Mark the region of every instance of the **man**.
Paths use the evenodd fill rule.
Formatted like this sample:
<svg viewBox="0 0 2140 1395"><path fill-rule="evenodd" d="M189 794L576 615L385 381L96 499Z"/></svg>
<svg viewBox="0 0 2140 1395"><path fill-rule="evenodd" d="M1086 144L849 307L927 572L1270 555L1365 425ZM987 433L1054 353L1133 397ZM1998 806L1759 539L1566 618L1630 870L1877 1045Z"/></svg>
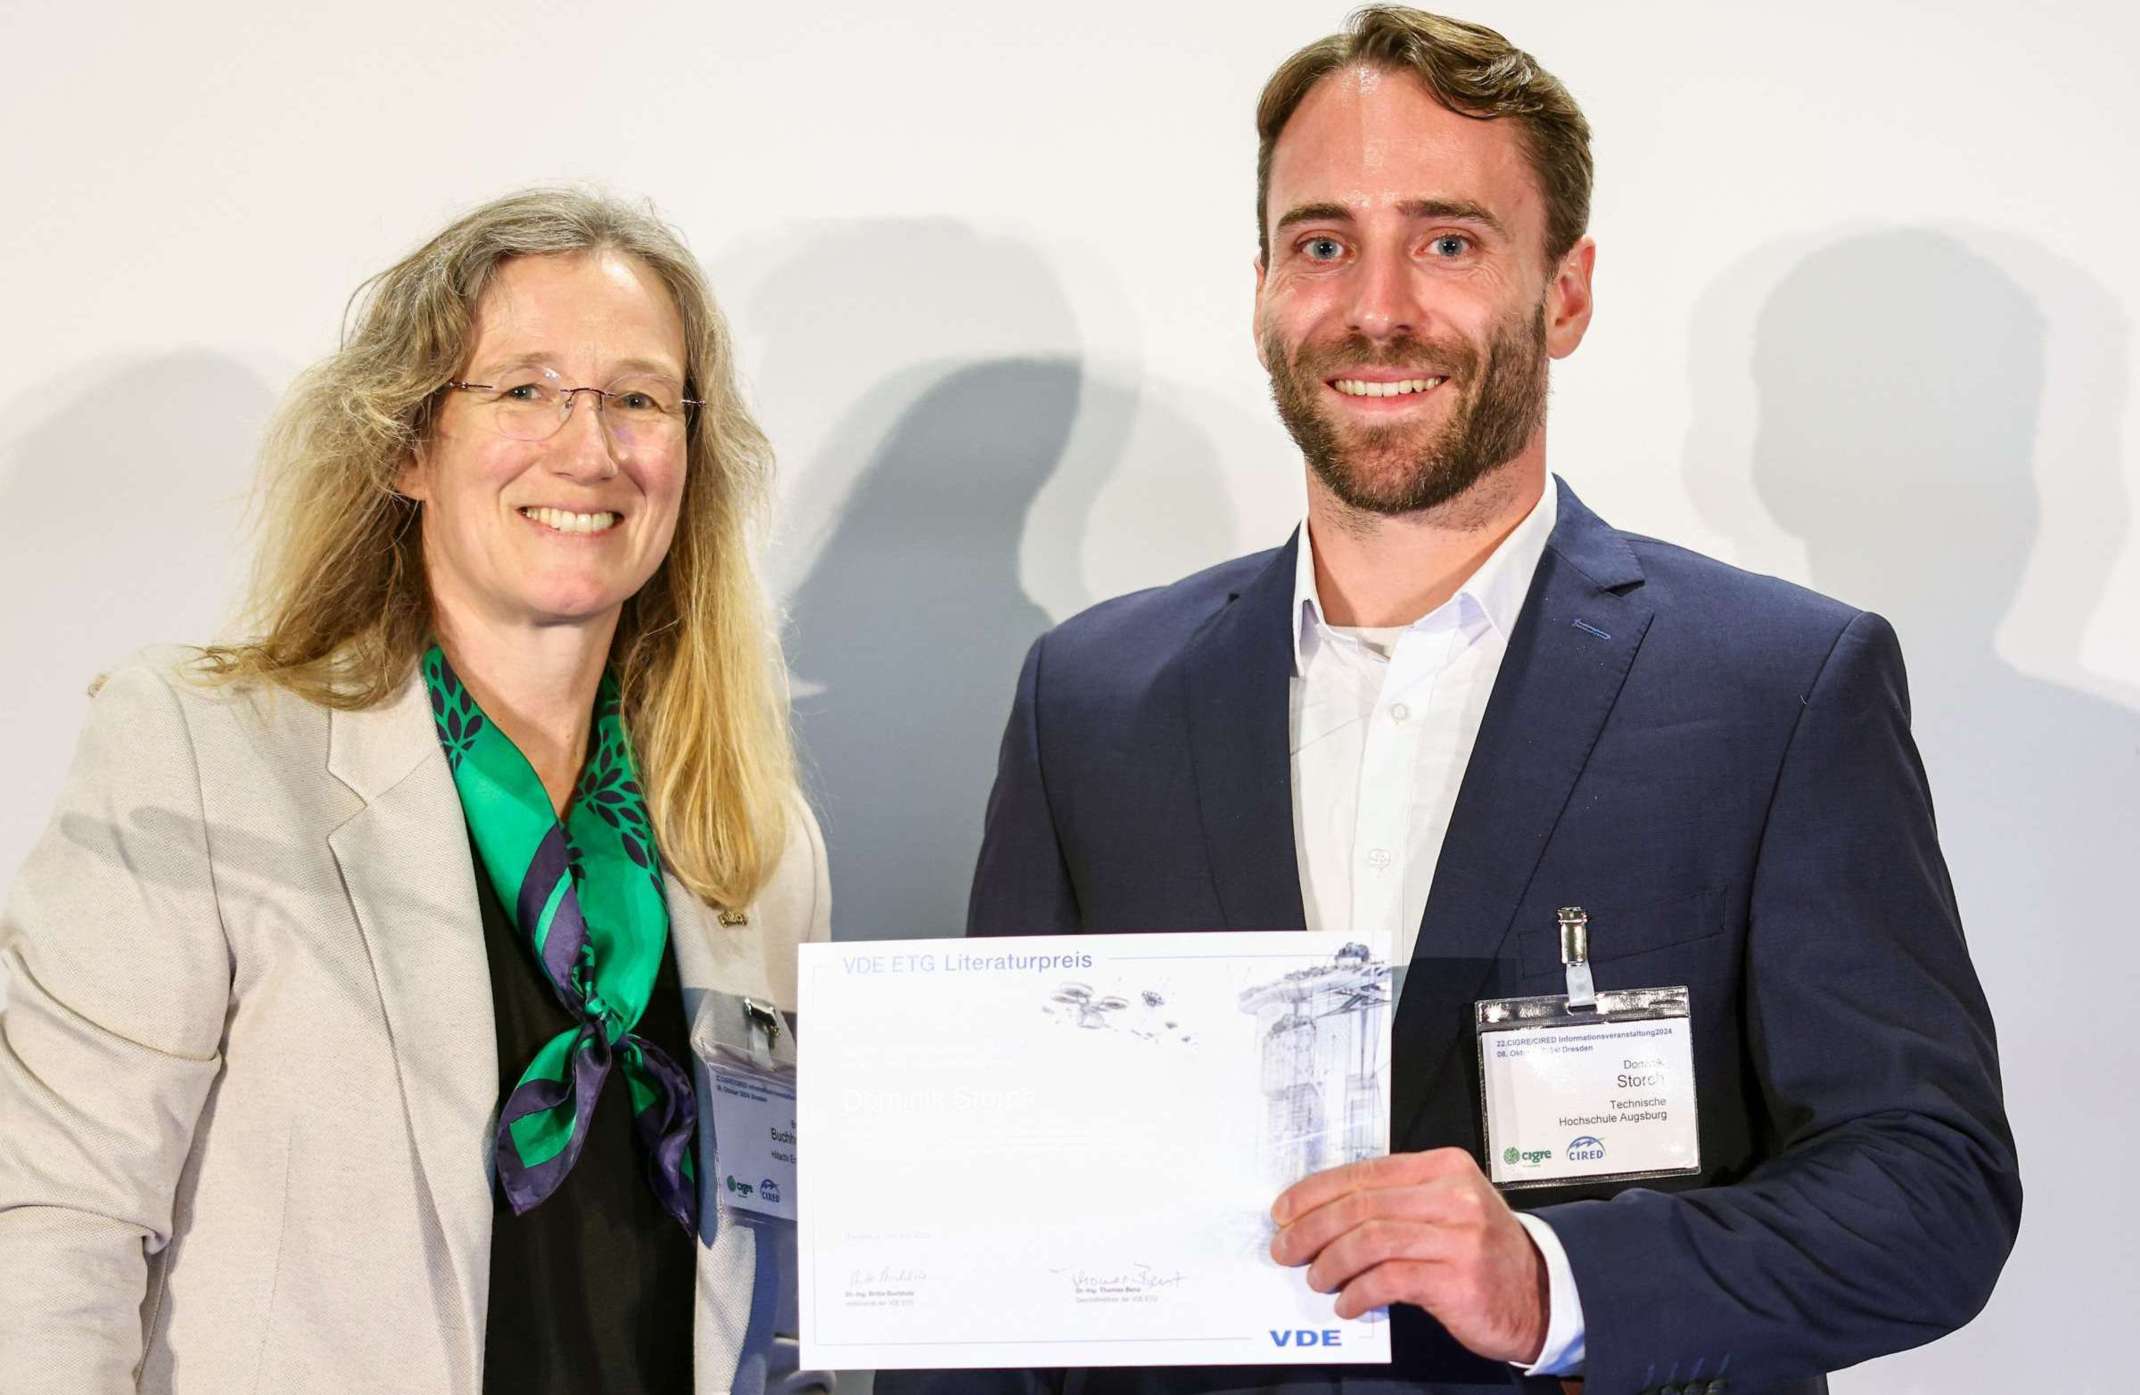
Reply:
<svg viewBox="0 0 2140 1395"><path fill-rule="evenodd" d="M1592 317L1588 126L1562 85L1491 30L1409 10L1376 7L1284 63L1261 97L1256 345L1307 468L1308 518L1288 545L1089 610L1036 642L1020 676L972 894L971 934L1137 929L1387 929L1408 969L1394 1024L1393 1156L1316 1175L1276 1199L1274 1252L1347 1315L1391 1305L1392 1368L1079 1372L1083 1391L1460 1389L1581 1375L1594 1392L1824 1390L1821 1373L1935 1338L1983 1305L2015 1234L2021 1200L1987 1006L1969 963L1915 748L1897 640L1880 617L1608 526L1546 474L1547 363L1575 351ZM1586 907L1599 989L1687 986L1699 1107L1700 1175L1629 1186L1574 1185L1500 1196L1482 1173L1474 1002L1562 989L1556 907Z"/></svg>

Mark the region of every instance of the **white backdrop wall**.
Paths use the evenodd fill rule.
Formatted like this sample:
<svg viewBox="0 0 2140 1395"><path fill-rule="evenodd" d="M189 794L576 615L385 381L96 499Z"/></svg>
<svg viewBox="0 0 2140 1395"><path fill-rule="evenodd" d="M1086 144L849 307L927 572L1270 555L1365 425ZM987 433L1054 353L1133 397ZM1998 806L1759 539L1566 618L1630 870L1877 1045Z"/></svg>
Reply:
<svg viewBox="0 0 2140 1395"><path fill-rule="evenodd" d="M832 843L841 935L954 931L1017 656L1037 629L1097 599L1280 540L1302 504L1298 461L1267 407L1249 336L1254 93L1279 57L1342 19L1341 4L969 3L462 7L35 6L0 0L0 518L0 880L39 834L96 671L143 643L217 634L243 567L241 520L257 429L296 369L331 348L348 293L466 205L525 183L577 180L651 198L705 258L736 325L754 401L783 458L781 530L767 561L788 609L800 724ZM2021 3L1577 6L1482 0L1465 13L1499 26L1568 80L1597 126L1598 319L1582 352L1556 369L1551 460L1605 517L1887 612L1911 654L1919 731L1973 948L1996 1010L2029 1196L2019 1247L1987 1315L1957 1336L1842 1378L1846 1392L2025 1389L2051 1361L2064 1389L2111 1390L2139 1287L2140 1204L2118 1179L2140 1144L2131 1098L2140 1055L2120 1016L2139 989L2126 870L2140 835L2140 459L2130 246L2140 207L2126 145L2140 125L2140 25L2124 5Z"/></svg>

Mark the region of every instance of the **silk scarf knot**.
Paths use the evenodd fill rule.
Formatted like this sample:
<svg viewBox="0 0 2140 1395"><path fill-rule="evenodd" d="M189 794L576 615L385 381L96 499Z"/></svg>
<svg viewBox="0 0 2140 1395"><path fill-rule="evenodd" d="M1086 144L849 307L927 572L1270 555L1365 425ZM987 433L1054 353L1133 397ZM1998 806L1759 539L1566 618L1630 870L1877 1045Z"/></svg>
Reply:
<svg viewBox="0 0 2140 1395"><path fill-rule="evenodd" d="M614 1067L623 1077L649 1183L665 1212L695 1236L698 1210L693 1148L697 1106L690 1076L658 1046L635 1033L667 950L669 924L657 851L638 772L622 722L620 693L613 674L604 673L596 699L589 752L566 816L560 821L533 766L479 707L435 643L420 664L439 736L482 868L557 999L577 1024L543 1044L501 1106L494 1151L501 1188L516 1214L524 1213L553 1194L580 1157L596 1102Z"/></svg>

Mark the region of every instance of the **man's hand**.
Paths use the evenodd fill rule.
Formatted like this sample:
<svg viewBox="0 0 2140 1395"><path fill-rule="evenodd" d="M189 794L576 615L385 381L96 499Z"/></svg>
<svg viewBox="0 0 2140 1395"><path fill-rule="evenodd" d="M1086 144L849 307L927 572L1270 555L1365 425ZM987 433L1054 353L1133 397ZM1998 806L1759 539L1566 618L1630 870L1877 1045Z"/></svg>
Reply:
<svg viewBox="0 0 2140 1395"><path fill-rule="evenodd" d="M1271 1211L1280 1228L1271 1245L1273 1259L1288 1266L1308 1265L1307 1283L1318 1292L1336 1292L1336 1316L1350 1319L1376 1307L1403 1301L1424 1308L1469 1349L1487 1358L1528 1363L1538 1360L1548 1328L1548 1281L1545 1263L1522 1225L1464 1150L1449 1148L1372 1159L1311 1175L1281 1194Z"/></svg>

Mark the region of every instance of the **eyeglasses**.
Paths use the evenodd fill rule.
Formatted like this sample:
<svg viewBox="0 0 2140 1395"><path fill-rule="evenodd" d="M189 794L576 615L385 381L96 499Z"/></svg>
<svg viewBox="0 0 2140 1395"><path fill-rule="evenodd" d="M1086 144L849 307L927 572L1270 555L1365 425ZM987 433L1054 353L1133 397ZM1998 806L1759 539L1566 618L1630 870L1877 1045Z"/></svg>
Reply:
<svg viewBox="0 0 2140 1395"><path fill-rule="evenodd" d="M681 439L688 423L688 410L704 405L702 400L686 398L673 379L629 377L603 387L564 387L557 375L547 370L532 370L502 385L449 380L447 387L479 395L498 433L510 439L534 442L548 439L562 429L580 393L594 394L598 416L611 442L619 448L667 448Z"/></svg>

